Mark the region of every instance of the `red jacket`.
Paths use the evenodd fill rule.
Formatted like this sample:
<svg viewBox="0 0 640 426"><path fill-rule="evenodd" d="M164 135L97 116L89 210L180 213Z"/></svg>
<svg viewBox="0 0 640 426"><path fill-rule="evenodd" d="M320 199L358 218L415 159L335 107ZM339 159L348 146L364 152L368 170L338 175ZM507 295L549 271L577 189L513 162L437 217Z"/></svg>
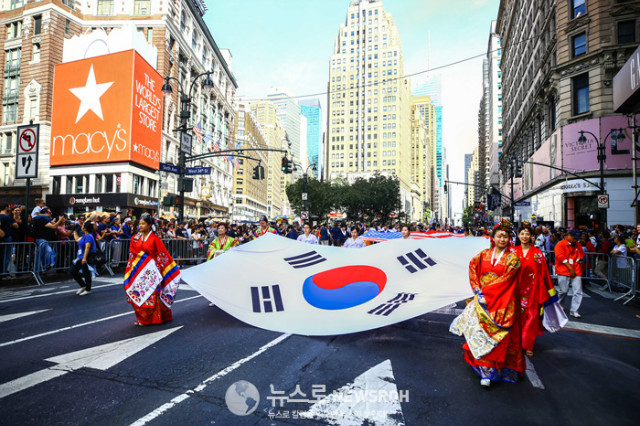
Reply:
<svg viewBox="0 0 640 426"><path fill-rule="evenodd" d="M565 264L565 262L572 266L577 276L582 276L582 266L578 261L585 258L584 252L580 243L576 241L572 246L566 238L557 243L554 249L556 260L555 264L556 274L564 276L571 276L569 269Z"/></svg>

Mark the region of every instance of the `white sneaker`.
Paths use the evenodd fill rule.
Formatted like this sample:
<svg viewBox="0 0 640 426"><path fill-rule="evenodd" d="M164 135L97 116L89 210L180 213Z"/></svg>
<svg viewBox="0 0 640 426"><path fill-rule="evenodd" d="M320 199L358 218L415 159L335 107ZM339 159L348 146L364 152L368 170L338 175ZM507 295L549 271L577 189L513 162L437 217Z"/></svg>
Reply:
<svg viewBox="0 0 640 426"><path fill-rule="evenodd" d="M81 287L76 293L76 295L80 295L80 293L83 293L81 292L85 291L85 287Z"/></svg>
<svg viewBox="0 0 640 426"><path fill-rule="evenodd" d="M481 379L480 384L485 387L490 387L490 379Z"/></svg>
<svg viewBox="0 0 640 426"><path fill-rule="evenodd" d="M81 296L87 295L91 294L91 291L84 290L78 294Z"/></svg>

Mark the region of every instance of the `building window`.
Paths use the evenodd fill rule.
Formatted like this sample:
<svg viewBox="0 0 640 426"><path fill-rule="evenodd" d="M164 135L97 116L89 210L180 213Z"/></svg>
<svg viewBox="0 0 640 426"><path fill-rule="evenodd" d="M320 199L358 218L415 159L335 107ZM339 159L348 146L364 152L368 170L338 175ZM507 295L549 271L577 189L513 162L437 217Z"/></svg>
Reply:
<svg viewBox="0 0 640 426"><path fill-rule="evenodd" d="M40 43L35 43L33 44L32 55L32 62L36 63L39 62L40 62Z"/></svg>
<svg viewBox="0 0 640 426"><path fill-rule="evenodd" d="M7 40L9 40L22 37L22 21L16 21L6 25L7 28L6 37Z"/></svg>
<svg viewBox="0 0 640 426"><path fill-rule="evenodd" d="M635 28L636 24L634 19L629 21L623 21L617 23L617 34L618 44L635 43Z"/></svg>
<svg viewBox="0 0 640 426"><path fill-rule="evenodd" d="M575 77L572 79L573 91L573 101L574 115L577 115L589 112L589 79L588 72Z"/></svg>
<svg viewBox="0 0 640 426"><path fill-rule="evenodd" d="M132 14L139 16L147 16L151 14L150 9L151 4L151 0L134 0L134 13Z"/></svg>
<svg viewBox="0 0 640 426"><path fill-rule="evenodd" d="M573 13L572 16L573 18L577 18L585 14L586 12L585 0L571 0Z"/></svg>
<svg viewBox="0 0 640 426"><path fill-rule="evenodd" d="M33 35L39 35L41 34L42 20L42 16L40 15L38 15L33 18L33 22L34 28Z"/></svg>
<svg viewBox="0 0 640 426"><path fill-rule="evenodd" d="M114 15L114 1L112 0L97 0L97 15L100 16L110 16Z"/></svg>
<svg viewBox="0 0 640 426"><path fill-rule="evenodd" d="M586 32L581 33L576 35L572 37L572 49L574 58L578 56L582 55L586 53Z"/></svg>
<svg viewBox="0 0 640 426"><path fill-rule="evenodd" d="M24 2L24 0L10 0L9 6L9 10L11 10L22 7Z"/></svg>
<svg viewBox="0 0 640 426"><path fill-rule="evenodd" d="M70 21L71 20L67 19L65 21L65 35L68 36L70 35Z"/></svg>
<svg viewBox="0 0 640 426"><path fill-rule="evenodd" d="M62 4L65 6L69 7L70 9L74 9L75 7L75 0L62 0Z"/></svg>

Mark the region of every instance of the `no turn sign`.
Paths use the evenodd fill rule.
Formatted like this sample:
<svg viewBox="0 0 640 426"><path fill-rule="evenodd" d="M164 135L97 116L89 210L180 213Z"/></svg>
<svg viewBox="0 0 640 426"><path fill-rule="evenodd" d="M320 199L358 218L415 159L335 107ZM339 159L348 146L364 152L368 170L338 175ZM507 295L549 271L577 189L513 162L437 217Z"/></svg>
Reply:
<svg viewBox="0 0 640 426"><path fill-rule="evenodd" d="M40 124L20 126L17 129L17 149L15 175L15 179L33 178L37 178L38 174L39 125Z"/></svg>
<svg viewBox="0 0 640 426"><path fill-rule="evenodd" d="M609 208L609 198L608 194L600 194L602 195L598 195L598 200L597 198L598 203L598 207L604 209Z"/></svg>

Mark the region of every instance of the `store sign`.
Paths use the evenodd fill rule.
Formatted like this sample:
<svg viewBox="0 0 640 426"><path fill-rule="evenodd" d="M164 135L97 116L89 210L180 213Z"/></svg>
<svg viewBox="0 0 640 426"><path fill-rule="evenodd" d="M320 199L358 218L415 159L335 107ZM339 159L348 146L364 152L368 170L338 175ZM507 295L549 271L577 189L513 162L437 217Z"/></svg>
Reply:
<svg viewBox="0 0 640 426"><path fill-rule="evenodd" d="M113 193L99 194L71 194L47 195L46 200L48 205L55 207L88 207L92 208L103 207L109 209L113 209L117 207L129 207L148 208L155 209L158 205L158 200L151 197L127 193Z"/></svg>
<svg viewBox="0 0 640 426"><path fill-rule="evenodd" d="M160 161L162 97L162 79L155 69L150 65L134 50L120 52L56 65L54 82L50 166L119 162L133 162L157 170Z"/></svg>
<svg viewBox="0 0 640 426"><path fill-rule="evenodd" d="M620 70L614 77L613 82L613 108L616 113L630 113L637 112L640 104L640 47L638 47Z"/></svg>

